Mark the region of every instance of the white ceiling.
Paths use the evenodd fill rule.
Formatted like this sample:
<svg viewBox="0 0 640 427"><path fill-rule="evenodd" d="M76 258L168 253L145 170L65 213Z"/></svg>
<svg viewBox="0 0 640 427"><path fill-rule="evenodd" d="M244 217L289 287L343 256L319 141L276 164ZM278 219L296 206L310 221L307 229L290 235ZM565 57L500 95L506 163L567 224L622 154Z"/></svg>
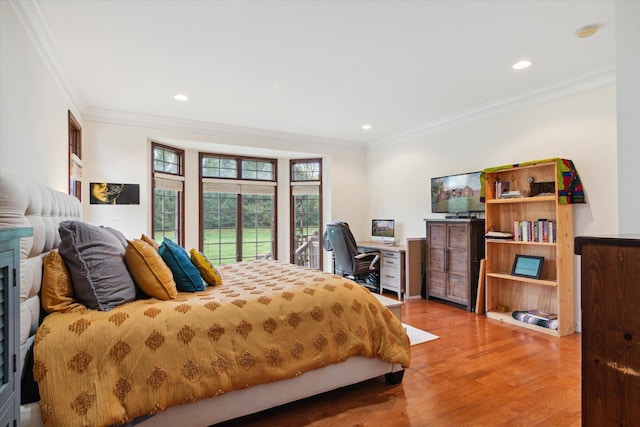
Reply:
<svg viewBox="0 0 640 427"><path fill-rule="evenodd" d="M360 142L380 140L510 99L517 99L613 71L615 65L614 2L581 0L501 1L264 1L36 0L31 3L39 29L70 82L83 114L135 114ZM598 24L598 34L582 40L574 34L579 27ZM510 65L521 58L530 58L534 63L528 70L514 71ZM185 104L172 99L177 92L184 92L191 98ZM374 126L367 132L360 128L365 122Z"/></svg>

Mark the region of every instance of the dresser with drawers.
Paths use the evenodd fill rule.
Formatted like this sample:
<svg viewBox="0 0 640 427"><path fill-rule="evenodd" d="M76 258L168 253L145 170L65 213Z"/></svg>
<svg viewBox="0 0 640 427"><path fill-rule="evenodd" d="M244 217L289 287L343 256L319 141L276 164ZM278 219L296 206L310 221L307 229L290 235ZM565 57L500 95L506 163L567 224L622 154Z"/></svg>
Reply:
<svg viewBox="0 0 640 427"><path fill-rule="evenodd" d="M404 263L405 250L381 250L380 283L381 292L387 290L397 293L400 300L404 291L405 275Z"/></svg>
<svg viewBox="0 0 640 427"><path fill-rule="evenodd" d="M357 242L358 249L363 252L376 251L380 253L380 290L381 294L385 290L397 293L398 299L402 299L405 292L406 275L405 260L405 254L406 250L405 246L399 245L392 245L379 242Z"/></svg>

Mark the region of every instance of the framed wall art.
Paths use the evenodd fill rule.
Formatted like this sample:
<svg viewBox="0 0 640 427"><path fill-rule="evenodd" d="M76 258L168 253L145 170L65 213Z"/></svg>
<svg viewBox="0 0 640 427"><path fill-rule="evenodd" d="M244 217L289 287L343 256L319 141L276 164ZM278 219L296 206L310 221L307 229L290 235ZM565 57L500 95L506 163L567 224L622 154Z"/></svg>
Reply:
<svg viewBox="0 0 640 427"><path fill-rule="evenodd" d="M90 204L128 205L138 205L140 200L140 195L139 184L104 183L92 183L90 185Z"/></svg>

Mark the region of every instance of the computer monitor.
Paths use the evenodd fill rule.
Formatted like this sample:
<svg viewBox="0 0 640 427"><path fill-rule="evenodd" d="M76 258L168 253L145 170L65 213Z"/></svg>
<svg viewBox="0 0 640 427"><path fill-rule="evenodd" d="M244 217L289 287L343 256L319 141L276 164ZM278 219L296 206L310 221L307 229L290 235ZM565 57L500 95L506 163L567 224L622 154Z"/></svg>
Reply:
<svg viewBox="0 0 640 427"><path fill-rule="evenodd" d="M372 219L371 235L371 239L374 240L381 241L385 243L395 243L395 220L391 219Z"/></svg>

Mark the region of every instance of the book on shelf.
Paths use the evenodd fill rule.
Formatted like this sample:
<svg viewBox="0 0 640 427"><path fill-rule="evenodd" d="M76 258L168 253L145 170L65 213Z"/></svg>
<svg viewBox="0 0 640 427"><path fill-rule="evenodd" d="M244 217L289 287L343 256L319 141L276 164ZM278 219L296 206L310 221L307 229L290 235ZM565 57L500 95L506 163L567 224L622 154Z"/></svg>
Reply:
<svg viewBox="0 0 640 427"><path fill-rule="evenodd" d="M514 236L518 236L514 240L526 242L529 242L533 241L533 223L530 221L519 221L515 220L514 223Z"/></svg>
<svg viewBox="0 0 640 427"><path fill-rule="evenodd" d="M532 241L531 240L531 223L528 221L523 221L521 222L522 234L522 240L526 242Z"/></svg>
<svg viewBox="0 0 640 427"><path fill-rule="evenodd" d="M500 231L489 231L485 234L485 238L492 239L501 239L512 240L515 238L514 237L513 233Z"/></svg>
<svg viewBox="0 0 640 427"><path fill-rule="evenodd" d="M521 221L517 220L513 220L513 230L514 240L519 241L527 242L556 243L556 238L553 220L539 219L535 221L529 221L525 220Z"/></svg>
<svg viewBox="0 0 640 427"><path fill-rule="evenodd" d="M522 236L520 226L520 221L515 220L513 223L513 239L516 241L522 241Z"/></svg>
<svg viewBox="0 0 640 427"><path fill-rule="evenodd" d="M547 237L548 233L547 231L548 227L548 223L547 219L538 219L536 223L537 225L537 231L536 235L537 237L537 241L542 242L548 242L548 238Z"/></svg>
<svg viewBox="0 0 640 427"><path fill-rule="evenodd" d="M522 195L519 190L515 190L511 191L503 191L501 195L501 198L518 198L522 197Z"/></svg>
<svg viewBox="0 0 640 427"><path fill-rule="evenodd" d="M531 316L544 320L553 320L557 319L557 314L552 313L548 313L540 310L534 309L530 310L526 312Z"/></svg>
<svg viewBox="0 0 640 427"><path fill-rule="evenodd" d="M509 182L501 181L497 181L495 184L495 198L498 199L502 198L503 194L504 193L509 191L510 184Z"/></svg>

